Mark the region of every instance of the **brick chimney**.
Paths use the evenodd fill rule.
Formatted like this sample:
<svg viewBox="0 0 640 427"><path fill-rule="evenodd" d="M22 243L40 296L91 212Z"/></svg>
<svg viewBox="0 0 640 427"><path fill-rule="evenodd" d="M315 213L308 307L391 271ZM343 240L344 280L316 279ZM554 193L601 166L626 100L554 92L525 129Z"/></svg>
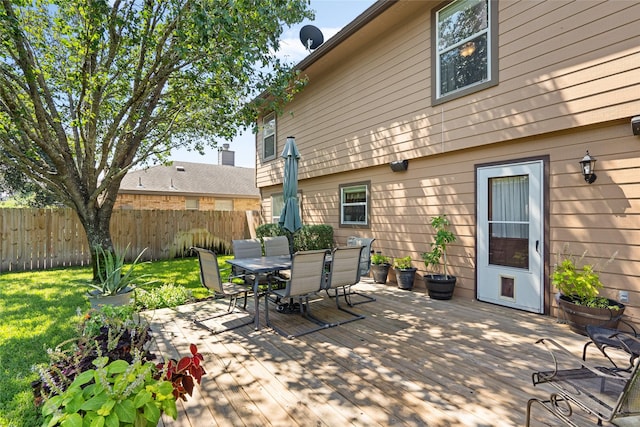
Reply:
<svg viewBox="0 0 640 427"><path fill-rule="evenodd" d="M230 144L226 143L218 150L218 164L221 165L235 166L235 152L228 149Z"/></svg>

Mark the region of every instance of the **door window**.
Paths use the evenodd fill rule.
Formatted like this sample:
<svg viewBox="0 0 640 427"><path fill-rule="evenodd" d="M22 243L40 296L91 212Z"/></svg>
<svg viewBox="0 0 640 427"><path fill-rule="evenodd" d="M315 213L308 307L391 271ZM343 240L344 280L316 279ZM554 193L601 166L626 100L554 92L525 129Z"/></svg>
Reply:
<svg viewBox="0 0 640 427"><path fill-rule="evenodd" d="M488 215L489 235L489 264L498 265L525 269L529 269L529 175L520 175L518 176L496 177L488 179L489 209Z"/></svg>

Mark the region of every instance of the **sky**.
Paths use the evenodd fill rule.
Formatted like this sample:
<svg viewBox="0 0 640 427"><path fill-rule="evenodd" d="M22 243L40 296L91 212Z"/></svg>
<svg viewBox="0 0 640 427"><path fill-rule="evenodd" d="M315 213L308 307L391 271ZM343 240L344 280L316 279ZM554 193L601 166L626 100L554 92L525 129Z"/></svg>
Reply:
<svg viewBox="0 0 640 427"><path fill-rule="evenodd" d="M291 62L298 63L309 54L299 39L299 30L306 25L313 25L319 28L323 34L325 42L343 27L353 20L375 2L375 0L310 0L310 7L316 12L314 21L306 20L284 31L282 38L279 55ZM255 168L255 136L250 130L230 141L229 149L235 152L235 166ZM204 157L196 152L190 152L185 148L172 152L171 160L177 161L218 164L218 149L207 148ZM217 141L219 146L227 142L221 139Z"/></svg>

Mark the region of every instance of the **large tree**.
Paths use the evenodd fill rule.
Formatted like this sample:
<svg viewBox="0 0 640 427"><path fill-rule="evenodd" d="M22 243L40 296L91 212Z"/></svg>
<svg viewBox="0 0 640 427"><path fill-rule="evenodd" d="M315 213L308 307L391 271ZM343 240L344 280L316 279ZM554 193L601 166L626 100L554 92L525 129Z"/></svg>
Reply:
<svg viewBox="0 0 640 427"><path fill-rule="evenodd" d="M239 126L247 126L254 121L257 108L277 109L303 85L291 68L275 57L283 27L313 16L306 0L1 0L0 15L0 160L53 192L60 201L76 210L86 232L90 246L112 250L109 223L121 180L133 166L165 159L172 148L185 145L201 151L205 144L215 145L215 138L232 138Z"/></svg>

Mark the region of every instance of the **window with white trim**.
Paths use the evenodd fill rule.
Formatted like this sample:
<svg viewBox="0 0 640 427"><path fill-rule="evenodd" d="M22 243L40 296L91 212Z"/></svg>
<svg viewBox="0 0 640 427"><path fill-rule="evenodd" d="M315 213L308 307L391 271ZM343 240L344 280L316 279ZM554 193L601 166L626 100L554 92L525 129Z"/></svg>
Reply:
<svg viewBox="0 0 640 427"><path fill-rule="evenodd" d="M340 192L340 226L369 226L369 209L370 183L363 183L347 184L339 186Z"/></svg>
<svg viewBox="0 0 640 427"><path fill-rule="evenodd" d="M480 90L497 83L497 5L495 1L487 0L455 0L434 11L432 18L432 39L434 56L433 65L435 81L433 85L434 93L434 104Z"/></svg>
<svg viewBox="0 0 640 427"><path fill-rule="evenodd" d="M279 222L280 216L284 207L284 197L283 193L271 194L271 223L276 224ZM298 206L301 217L302 217L302 193L299 191L297 194Z"/></svg>
<svg viewBox="0 0 640 427"><path fill-rule="evenodd" d="M276 158L276 118L275 113L271 113L263 118L263 160L270 160Z"/></svg>
<svg viewBox="0 0 640 427"><path fill-rule="evenodd" d="M276 224L279 222L280 215L284 206L284 200L283 193L278 194L271 195L271 212L272 214L271 223Z"/></svg>

